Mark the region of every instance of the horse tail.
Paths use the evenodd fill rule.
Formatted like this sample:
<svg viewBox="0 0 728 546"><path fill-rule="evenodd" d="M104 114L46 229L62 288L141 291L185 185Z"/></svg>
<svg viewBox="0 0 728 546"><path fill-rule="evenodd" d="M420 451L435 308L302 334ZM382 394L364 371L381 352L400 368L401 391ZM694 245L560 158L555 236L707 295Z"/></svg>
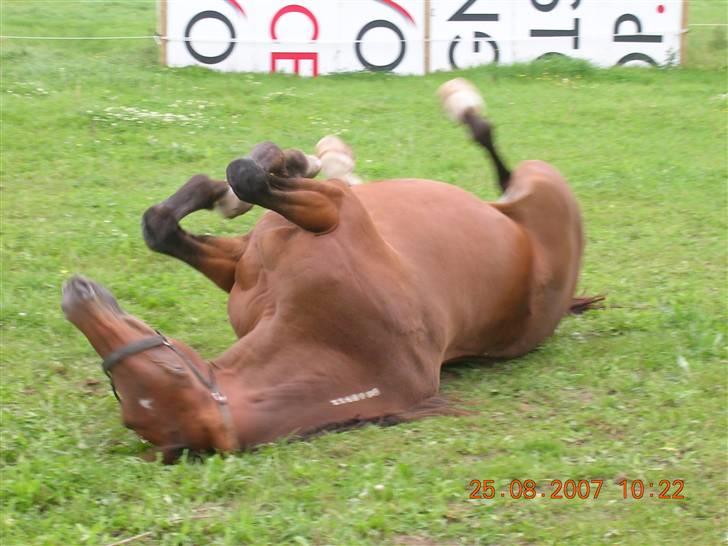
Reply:
<svg viewBox="0 0 728 546"><path fill-rule="evenodd" d="M511 177L511 172L504 162L494 143L492 124L482 113L485 108L485 102L475 86L470 82L462 78L455 78L440 86L438 93L442 106L448 116L454 121L462 123L469 129L472 139L483 147L488 153L496 171L500 188L503 193L507 190Z"/></svg>
<svg viewBox="0 0 728 546"><path fill-rule="evenodd" d="M606 298L605 294L595 296L585 296L572 298L572 301L567 314L581 314L589 310L600 309L604 308L603 302Z"/></svg>

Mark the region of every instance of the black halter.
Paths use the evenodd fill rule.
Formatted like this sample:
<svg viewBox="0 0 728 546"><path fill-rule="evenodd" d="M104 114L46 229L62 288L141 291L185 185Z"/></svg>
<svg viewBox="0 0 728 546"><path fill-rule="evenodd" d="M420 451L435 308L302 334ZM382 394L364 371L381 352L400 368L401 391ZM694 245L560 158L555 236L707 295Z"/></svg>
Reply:
<svg viewBox="0 0 728 546"><path fill-rule="evenodd" d="M112 378L111 371L117 364L126 358L153 348L163 346L172 350L183 362L201 384L209 391L211 396L218 404L227 431L235 446L238 447L237 437L234 432L231 414L227 404L227 398L219 389L216 382L213 367L208 364L209 378L205 378L187 356L170 342L163 334L155 330L157 335L132 342L114 351L105 357L102 362L102 369L109 379L114 396L121 404L121 401Z"/></svg>

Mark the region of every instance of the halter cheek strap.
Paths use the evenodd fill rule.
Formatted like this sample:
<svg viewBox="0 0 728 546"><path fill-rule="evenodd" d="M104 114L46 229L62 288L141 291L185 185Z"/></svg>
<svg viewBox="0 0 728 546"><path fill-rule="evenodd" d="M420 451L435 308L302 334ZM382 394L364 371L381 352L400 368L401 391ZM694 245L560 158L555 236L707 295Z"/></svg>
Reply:
<svg viewBox="0 0 728 546"><path fill-rule="evenodd" d="M102 362L102 369L109 378L112 390L117 400L121 403L110 372L117 364L126 358L153 348L163 346L172 350L183 362L201 384L209 391L212 398L218 405L221 415L232 449L237 450L240 446L234 430L232 418L228 405L227 397L220 391L216 382L213 368L208 364L209 378L205 378L187 356L170 342L164 335L157 331L157 335L132 342L110 353Z"/></svg>
<svg viewBox="0 0 728 546"><path fill-rule="evenodd" d="M111 369L122 360L129 356L139 353L158 346L164 345L167 340L160 333L158 336L146 338L130 343L114 351L105 357L102 362L102 368L105 374L110 377Z"/></svg>

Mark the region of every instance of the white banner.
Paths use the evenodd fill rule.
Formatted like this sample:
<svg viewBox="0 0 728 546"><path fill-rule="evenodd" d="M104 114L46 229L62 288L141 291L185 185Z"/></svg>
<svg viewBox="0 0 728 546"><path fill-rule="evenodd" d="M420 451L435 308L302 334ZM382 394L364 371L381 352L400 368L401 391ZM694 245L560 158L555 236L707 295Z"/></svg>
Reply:
<svg viewBox="0 0 728 546"><path fill-rule="evenodd" d="M622 64L664 65L680 63L684 0L295 0L159 0L163 61L170 66L200 65L224 71L267 72L289 72L307 76L365 70L415 74L495 63L507 64L528 61L552 54L585 59L602 66Z"/></svg>

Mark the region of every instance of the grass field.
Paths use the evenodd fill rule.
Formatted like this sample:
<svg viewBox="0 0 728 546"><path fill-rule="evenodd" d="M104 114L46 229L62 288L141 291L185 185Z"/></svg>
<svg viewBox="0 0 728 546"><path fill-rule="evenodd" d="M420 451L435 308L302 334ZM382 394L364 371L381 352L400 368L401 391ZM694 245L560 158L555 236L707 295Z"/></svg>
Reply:
<svg viewBox="0 0 728 546"><path fill-rule="evenodd" d="M543 348L515 361L487 366L466 364L444 373L443 391L477 411L473 416L436 418L389 428L368 427L305 441L267 446L256 452L164 467L138 457L147 447L120 423L117 405L105 382L96 355L60 312L60 285L78 271L108 286L126 309L211 357L234 341L225 313L226 296L187 266L148 252L140 236L140 214L199 171L223 178L225 165L263 139L310 150L321 135L338 131L355 146L361 175L370 179L404 176L449 180L485 198L495 198L491 172L480 150L440 114L433 92L450 74L416 78L365 74L309 79L162 69L152 42L2 42L0 195L2 199L1 544L106 544L142 534L133 544L352 544L427 546L438 544L722 544L726 535L727 448L726 381L726 51L707 39L692 48L691 69L599 71L580 63L548 63L464 72L485 93L500 145L511 163L535 157L552 162L568 177L582 205L588 238L581 291L608 294L607 309L566 320ZM2 1L1 34L76 35L150 34L156 25L153 2L56 3ZM551 479L604 479L599 499L468 500L472 479L494 480L499 493L514 479L538 481L539 491L549 492ZM652 481L684 479L685 500L623 499L619 479ZM230 222L202 212L185 222L195 232L238 233L251 229L261 210ZM700 20L725 22L725 2L691 1L691 14Z"/></svg>

